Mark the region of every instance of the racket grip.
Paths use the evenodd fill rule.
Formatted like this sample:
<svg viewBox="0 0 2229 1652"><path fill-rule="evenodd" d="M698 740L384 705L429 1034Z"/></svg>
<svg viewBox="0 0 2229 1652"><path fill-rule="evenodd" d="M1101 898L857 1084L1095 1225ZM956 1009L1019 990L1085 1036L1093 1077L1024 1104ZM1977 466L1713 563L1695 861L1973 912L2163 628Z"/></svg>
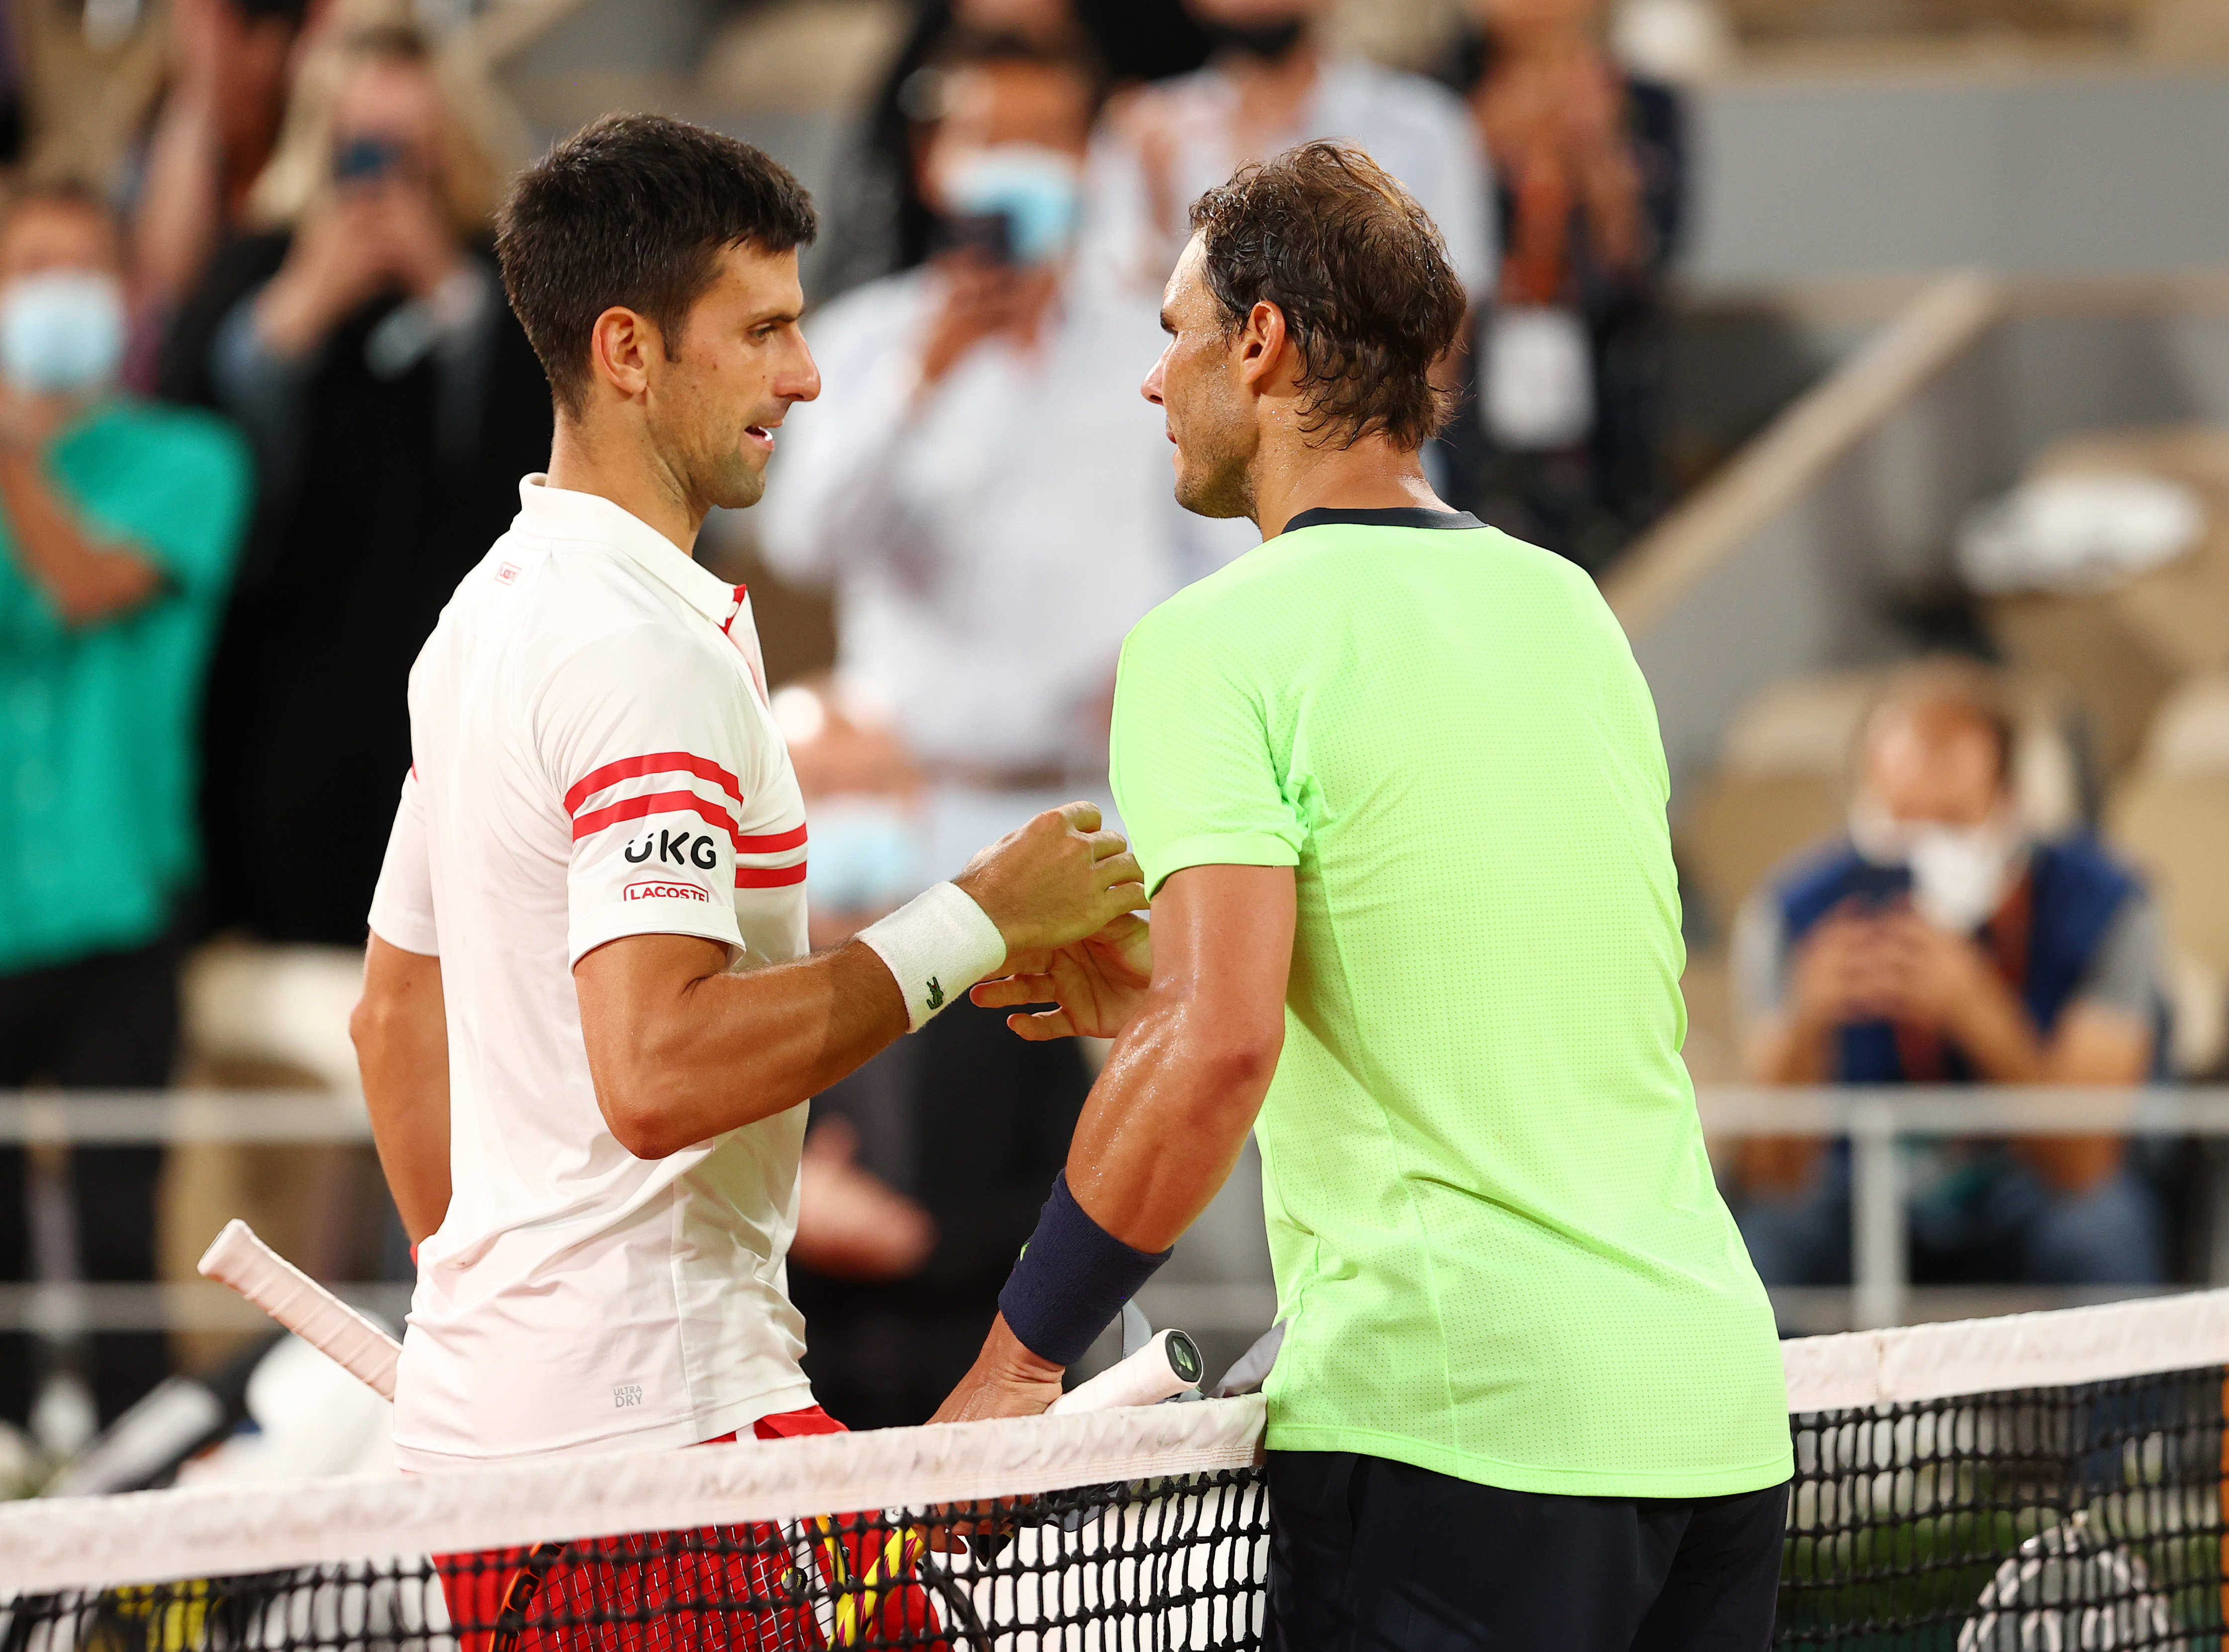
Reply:
<svg viewBox="0 0 2229 1652"><path fill-rule="evenodd" d="M196 1265L201 1275L226 1284L387 1398L393 1398L401 1345L377 1325L344 1302L265 1244L245 1222L236 1218L227 1224Z"/></svg>
<svg viewBox="0 0 2229 1652"><path fill-rule="evenodd" d="M1049 1413L1057 1414L1156 1405L1198 1385L1204 1372L1201 1358L1193 1340L1181 1330L1169 1329L1160 1332L1134 1354L1063 1395L1047 1408Z"/></svg>

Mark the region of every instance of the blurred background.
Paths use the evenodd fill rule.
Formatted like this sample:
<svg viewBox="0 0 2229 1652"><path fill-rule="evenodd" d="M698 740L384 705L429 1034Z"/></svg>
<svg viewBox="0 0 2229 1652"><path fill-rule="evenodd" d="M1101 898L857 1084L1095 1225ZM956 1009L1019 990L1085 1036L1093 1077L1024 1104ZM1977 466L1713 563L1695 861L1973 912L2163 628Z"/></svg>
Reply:
<svg viewBox="0 0 2229 1652"><path fill-rule="evenodd" d="M369 900L408 754L404 675L451 588L505 525L549 440L546 388L494 280L491 215L512 169L605 111L671 112L761 144L813 189L825 226L804 265L826 394L791 415L764 505L708 523L699 556L750 588L811 815L815 942L849 935L1042 806L1104 791L1106 722L1120 638L1154 601L1246 550L1251 533L1175 510L1159 419L1137 397L1189 201L1240 163L1316 135L1362 142L1432 210L1473 301L1456 420L1426 459L1449 500L1587 568L1626 627L1661 706L1690 948L1688 1057L1725 1186L1789 1334L2229 1283L2229 0L6 0L0 13L0 1491L93 1490L188 1477L326 1472L380 1459L382 1414L192 1270L230 1216L399 1325L411 1267L368 1142L347 1034ZM962 1005L816 1102L793 1273L822 1400L857 1427L922 1421L967 1362L1072 1127L1100 1051L1024 1044ZM1226 1365L1275 1317L1251 1160L1141 1302Z"/></svg>

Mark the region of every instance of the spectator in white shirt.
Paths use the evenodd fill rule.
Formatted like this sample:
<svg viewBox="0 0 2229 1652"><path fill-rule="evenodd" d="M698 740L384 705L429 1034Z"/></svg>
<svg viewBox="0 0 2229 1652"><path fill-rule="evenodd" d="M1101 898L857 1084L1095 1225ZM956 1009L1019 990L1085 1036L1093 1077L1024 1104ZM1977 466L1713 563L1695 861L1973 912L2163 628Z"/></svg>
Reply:
<svg viewBox="0 0 2229 1652"><path fill-rule="evenodd" d="M1132 623L1180 585L1245 550L1253 536L1186 515L1174 505L1163 422L1135 394L1161 345L1153 303L1082 288L1069 257L1095 93L1090 73L1076 61L1011 37L958 36L939 56L942 112L922 156L923 188L941 215L944 249L922 268L864 286L826 307L808 325L825 384L821 398L792 412L764 503L763 554L785 578L836 586L841 669L879 688L895 708L900 736L928 775L926 881L955 871L978 844L1040 811L1044 797L1103 794L1107 717L1118 648Z"/></svg>
<svg viewBox="0 0 2229 1652"><path fill-rule="evenodd" d="M1088 207L1081 261L1094 280L1158 297L1187 237L1190 203L1248 160L1264 160L1304 140L1331 137L1357 143L1399 180L1429 212L1442 232L1455 271L1474 303L1491 293L1495 264L1486 157L1474 126L1457 98L1434 82L1326 49L1320 35L1331 0L1188 0L1188 8L1219 45L1207 67L1142 88L1114 105L1093 145L1087 182Z"/></svg>

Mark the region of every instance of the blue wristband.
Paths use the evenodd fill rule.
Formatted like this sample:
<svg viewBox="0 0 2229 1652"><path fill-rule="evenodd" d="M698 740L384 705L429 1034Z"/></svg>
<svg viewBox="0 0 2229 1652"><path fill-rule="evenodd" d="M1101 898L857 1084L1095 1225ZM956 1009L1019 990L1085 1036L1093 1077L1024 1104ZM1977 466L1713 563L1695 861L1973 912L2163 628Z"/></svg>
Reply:
<svg viewBox="0 0 2229 1652"><path fill-rule="evenodd" d="M1056 1179L1037 1227L1000 1294L999 1305L1010 1329L1026 1347L1044 1360L1064 1366L1073 1365L1173 1250L1153 1255L1137 1250L1106 1232L1078 1205L1069 1190L1064 1170Z"/></svg>

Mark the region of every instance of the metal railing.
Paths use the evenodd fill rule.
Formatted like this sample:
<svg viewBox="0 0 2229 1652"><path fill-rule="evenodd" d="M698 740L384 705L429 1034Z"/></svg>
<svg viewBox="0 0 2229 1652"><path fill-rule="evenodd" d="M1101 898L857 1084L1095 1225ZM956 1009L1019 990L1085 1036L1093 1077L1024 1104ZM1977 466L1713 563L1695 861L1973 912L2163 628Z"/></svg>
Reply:
<svg viewBox="0 0 2229 1652"><path fill-rule="evenodd" d="M1875 1086L1706 1087L1698 1090L1698 1104L1706 1134L1717 1137L1769 1136L1847 1137L1851 1143L1852 1323L1860 1329L1905 1323L1911 1294L1900 1144L1906 1138L2127 1135L2229 1136L2229 1086L2100 1089L2066 1087ZM2130 1296L2147 1293L2139 1287L2098 1294Z"/></svg>
<svg viewBox="0 0 2229 1652"><path fill-rule="evenodd" d="M1706 1134L1717 1139L1761 1136L1847 1137L1851 1142L1853 1283L1849 1290L1776 1292L1817 1319L1844 1296L1850 1322L1866 1327L1904 1323L1912 1306L1899 1144L1906 1139L2104 1134L2229 1138L2229 1086L2114 1088L1909 1086L1700 1087L1697 1102ZM178 1090L165 1092L0 1092L0 1144L53 1147L138 1143L340 1144L369 1142L370 1128L359 1101L327 1091ZM260 1317L219 1288L199 1283L0 1285L0 1329L33 1329L49 1335L102 1330L254 1328ZM1264 1281L1158 1288L1202 1324L1240 1318L1256 1323L1275 1304ZM365 1282L336 1287L350 1299L399 1319L408 1287ZM2038 1306L2072 1295L2102 1297L2149 1294L2134 1288L2033 1295ZM1960 1303L2013 1302L2020 1292L1951 1292Z"/></svg>

